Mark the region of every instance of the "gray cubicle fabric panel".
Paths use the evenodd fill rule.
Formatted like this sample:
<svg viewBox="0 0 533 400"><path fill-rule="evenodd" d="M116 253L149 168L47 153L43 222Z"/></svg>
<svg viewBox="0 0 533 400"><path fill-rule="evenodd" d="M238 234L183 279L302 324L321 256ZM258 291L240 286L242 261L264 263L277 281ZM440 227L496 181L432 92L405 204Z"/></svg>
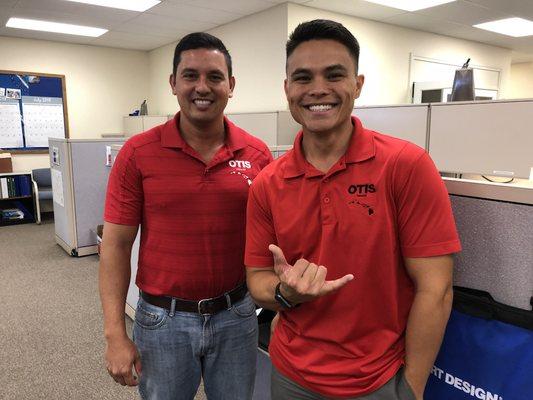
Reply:
<svg viewBox="0 0 533 400"><path fill-rule="evenodd" d="M530 309L530 299L533 293L533 206L451 195L452 206L463 248L462 252L456 257L454 284L487 291L498 301L513 306L524 309Z"/></svg>
<svg viewBox="0 0 533 400"><path fill-rule="evenodd" d="M96 226L103 223L103 214L106 190L109 173L112 168L105 165L106 159L106 146L124 142L122 141L105 141L100 140L92 142L88 141L71 143L72 161L73 166L72 171L73 179L78 247L92 246L96 244L96 237L94 233Z"/></svg>
<svg viewBox="0 0 533 400"><path fill-rule="evenodd" d="M50 162L52 172L55 170L60 172L62 177L63 203L63 207L54 201L53 203L54 215L55 234L68 245L74 248L75 246L75 241L74 232L70 215L70 208L72 205L72 195L70 191L70 166L68 150L68 142L64 139L49 139L49 152L52 153L54 147L58 149L59 158L58 165L51 161ZM53 189L57 191L61 189L55 188Z"/></svg>

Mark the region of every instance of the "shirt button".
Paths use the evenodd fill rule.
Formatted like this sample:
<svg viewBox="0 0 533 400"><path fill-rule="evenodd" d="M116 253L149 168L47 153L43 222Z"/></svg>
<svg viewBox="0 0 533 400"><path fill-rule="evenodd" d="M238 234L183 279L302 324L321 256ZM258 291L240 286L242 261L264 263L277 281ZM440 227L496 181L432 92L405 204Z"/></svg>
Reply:
<svg viewBox="0 0 533 400"><path fill-rule="evenodd" d="M325 204L328 204L330 202L330 198L329 197L325 197L323 201L324 201Z"/></svg>

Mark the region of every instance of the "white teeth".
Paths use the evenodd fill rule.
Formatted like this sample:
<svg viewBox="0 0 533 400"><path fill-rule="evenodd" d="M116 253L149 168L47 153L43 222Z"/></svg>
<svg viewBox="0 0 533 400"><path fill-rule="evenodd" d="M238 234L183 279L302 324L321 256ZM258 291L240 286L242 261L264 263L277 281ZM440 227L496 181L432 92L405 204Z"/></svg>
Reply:
<svg viewBox="0 0 533 400"><path fill-rule="evenodd" d="M194 100L194 103L198 105L207 105L211 104L211 101L207 100Z"/></svg>
<svg viewBox="0 0 533 400"><path fill-rule="evenodd" d="M327 111L333 108L333 106L331 105L322 104L320 105L312 105L308 107L310 111L314 111L312 112L319 111L317 112L323 111Z"/></svg>

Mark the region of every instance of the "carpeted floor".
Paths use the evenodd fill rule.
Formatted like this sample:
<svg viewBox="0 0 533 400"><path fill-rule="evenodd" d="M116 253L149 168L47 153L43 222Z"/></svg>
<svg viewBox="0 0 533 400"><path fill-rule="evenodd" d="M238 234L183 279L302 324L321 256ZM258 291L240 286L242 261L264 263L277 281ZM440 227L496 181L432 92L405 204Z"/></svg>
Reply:
<svg viewBox="0 0 533 400"><path fill-rule="evenodd" d="M0 228L0 399L32 400L43 399L73 400L138 399L136 389L123 387L117 384L108 376L104 366L103 354L105 344L102 331L102 316L97 287L98 256L72 258L55 243L53 219L47 218L42 225L30 224L4 227ZM206 399L201 388L196 400ZM132 322L127 317L127 327L131 331Z"/></svg>

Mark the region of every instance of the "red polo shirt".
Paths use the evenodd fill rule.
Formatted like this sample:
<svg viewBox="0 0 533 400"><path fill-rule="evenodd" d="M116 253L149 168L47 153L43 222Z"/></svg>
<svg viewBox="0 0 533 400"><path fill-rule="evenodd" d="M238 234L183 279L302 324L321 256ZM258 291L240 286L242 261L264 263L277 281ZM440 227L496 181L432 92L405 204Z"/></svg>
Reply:
<svg viewBox="0 0 533 400"><path fill-rule="evenodd" d="M270 151L264 143L225 119L226 143L207 166L198 155L182 138L177 128L179 119L179 112L174 119L129 139L118 154L109 178L104 218L107 222L132 226L141 225L141 240L136 284L142 290L155 295L166 295L195 300L217 296L245 281L244 263L245 223L246 204L249 186L260 170L272 160Z"/></svg>
<svg viewBox="0 0 533 400"><path fill-rule="evenodd" d="M413 285L404 268L403 257L424 257L449 254L461 250L447 192L435 166L424 150L408 142L364 129L358 119L353 118L354 132L345 155L324 175L306 161L302 152L302 132L297 136L293 150L275 161L261 172L252 185L248 205L247 238L245 265L252 267L272 267L273 260L268 248L269 243L278 244L291 265L301 257L328 268L327 279L337 279L349 273L354 274L355 279L333 294L303 304L295 309L283 312L269 348L272 362L281 373L302 386L328 397L357 397L375 391L389 380L403 364L405 351L404 336L408 315L414 296Z"/></svg>

